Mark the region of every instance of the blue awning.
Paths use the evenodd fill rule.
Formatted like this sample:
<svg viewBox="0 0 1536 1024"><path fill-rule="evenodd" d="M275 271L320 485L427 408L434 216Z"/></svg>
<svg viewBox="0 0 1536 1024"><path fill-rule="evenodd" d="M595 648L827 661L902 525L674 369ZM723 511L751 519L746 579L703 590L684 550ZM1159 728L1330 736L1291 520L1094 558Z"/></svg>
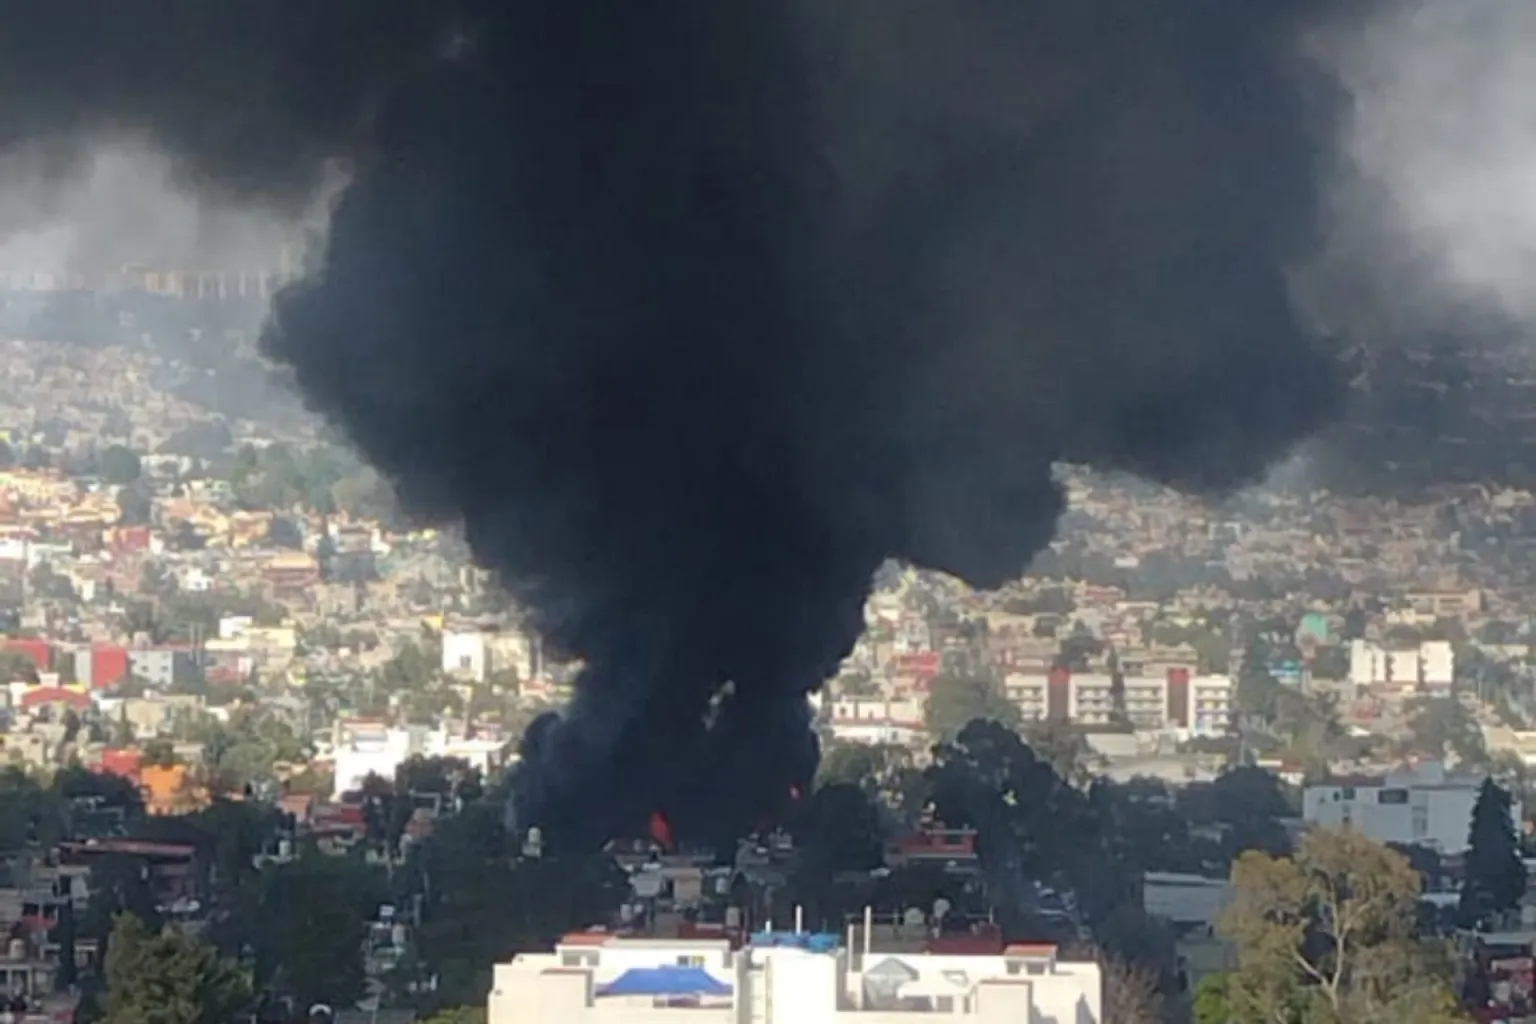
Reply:
<svg viewBox="0 0 1536 1024"><path fill-rule="evenodd" d="M631 996L635 995L674 996L702 995L727 996L733 992L732 986L719 981L700 967L662 966L651 968L633 968L626 971L609 984L600 987L596 994L600 996Z"/></svg>

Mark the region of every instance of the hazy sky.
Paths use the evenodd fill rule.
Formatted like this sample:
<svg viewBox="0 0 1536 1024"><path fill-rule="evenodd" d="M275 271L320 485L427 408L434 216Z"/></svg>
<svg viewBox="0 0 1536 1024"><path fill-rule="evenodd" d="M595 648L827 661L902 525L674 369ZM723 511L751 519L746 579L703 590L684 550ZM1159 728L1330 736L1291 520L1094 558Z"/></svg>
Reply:
<svg viewBox="0 0 1536 1024"><path fill-rule="evenodd" d="M1453 285L1499 301L1509 313L1525 319L1536 319L1536 293L1529 281L1536 264L1536 63L1530 58L1536 41L1536 4L1526 0L1407 0L1390 5L1346 47L1342 73L1355 98L1355 114L1343 141L1361 169L1387 187L1411 236Z"/></svg>
<svg viewBox="0 0 1536 1024"><path fill-rule="evenodd" d="M67 177L52 177L45 162L32 155L10 157L0 177L0 226L0 271L59 273L92 273L116 269L126 263L140 263L152 268L223 270L277 269L283 243L298 244L303 235L298 225L280 220L263 210L241 210L200 199L175 186L166 159L148 149L118 144L98 147L91 158Z"/></svg>

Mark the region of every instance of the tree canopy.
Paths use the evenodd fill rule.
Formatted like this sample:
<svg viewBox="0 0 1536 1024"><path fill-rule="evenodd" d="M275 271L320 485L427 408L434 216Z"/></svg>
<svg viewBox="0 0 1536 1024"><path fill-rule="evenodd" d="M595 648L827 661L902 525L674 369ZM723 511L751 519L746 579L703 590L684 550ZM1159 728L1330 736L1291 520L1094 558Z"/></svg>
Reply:
<svg viewBox="0 0 1536 1024"><path fill-rule="evenodd" d="M941 742L951 741L973 720L990 720L1012 729L1020 725L1020 714L1016 706L1006 698L999 681L990 675L980 674L955 675L946 673L933 679L925 708L925 726L930 736Z"/></svg>
<svg viewBox="0 0 1536 1024"><path fill-rule="evenodd" d="M131 450L120 444L113 444L102 450L97 459L99 475L104 483L114 486L128 486L139 480L142 469L139 457Z"/></svg>
<svg viewBox="0 0 1536 1024"><path fill-rule="evenodd" d="M118 916L108 944L105 965L106 990L103 1017L105 1024L227 1024L250 1003L251 991L248 979L235 962L221 957L210 944L171 931L153 934L139 918L127 913Z"/></svg>
<svg viewBox="0 0 1536 1024"><path fill-rule="evenodd" d="M1448 961L1415 936L1420 878L1405 858L1354 830L1315 830L1303 840L1293 857L1276 857L1257 851L1244 852L1233 867L1232 900L1220 921L1221 935L1236 946L1238 966L1226 981L1224 995L1236 1020L1273 1021L1285 1024L1435 1024L1458 1020Z"/></svg>

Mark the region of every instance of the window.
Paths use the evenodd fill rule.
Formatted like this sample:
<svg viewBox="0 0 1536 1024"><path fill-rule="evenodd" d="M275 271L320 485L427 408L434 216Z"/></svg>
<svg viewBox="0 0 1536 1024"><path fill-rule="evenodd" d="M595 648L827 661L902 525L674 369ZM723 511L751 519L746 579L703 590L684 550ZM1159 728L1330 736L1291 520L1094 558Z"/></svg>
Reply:
<svg viewBox="0 0 1536 1024"><path fill-rule="evenodd" d="M1428 833L1428 806L1416 806L1411 809L1412 818L1411 823L1413 839L1424 839Z"/></svg>
<svg viewBox="0 0 1536 1024"><path fill-rule="evenodd" d="M473 659L471 655L461 655L459 659L459 668L462 670L470 670L473 665Z"/></svg>
<svg viewBox="0 0 1536 1024"><path fill-rule="evenodd" d="M1408 790L1404 788L1385 789L1378 791L1378 803L1385 805L1406 805L1408 801Z"/></svg>
<svg viewBox="0 0 1536 1024"><path fill-rule="evenodd" d="M680 967L702 968L704 965L704 957L700 956L680 956L676 958L676 965Z"/></svg>
<svg viewBox="0 0 1536 1024"><path fill-rule="evenodd" d="M1341 799L1345 801L1353 801L1356 796L1356 792L1355 787L1351 786L1342 787L1341 794Z"/></svg>
<svg viewBox="0 0 1536 1024"><path fill-rule="evenodd" d="M595 967L597 963L597 954L593 952L563 952L561 959L562 967Z"/></svg>

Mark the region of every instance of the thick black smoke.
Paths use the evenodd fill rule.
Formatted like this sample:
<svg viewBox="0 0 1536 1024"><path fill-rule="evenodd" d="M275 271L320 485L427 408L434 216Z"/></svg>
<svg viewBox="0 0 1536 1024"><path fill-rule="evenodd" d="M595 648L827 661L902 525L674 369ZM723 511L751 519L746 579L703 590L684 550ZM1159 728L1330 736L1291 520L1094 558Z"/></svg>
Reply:
<svg viewBox="0 0 1536 1024"><path fill-rule="evenodd" d="M141 128L182 158L189 178L286 198L302 188L320 156L357 156L356 176L336 208L322 269L277 303L267 348L422 513L463 521L479 558L500 571L554 644L586 660L577 696L564 718L531 729L516 787L519 819L578 842L637 827L659 807L682 834L728 836L774 808L813 772L817 750L805 703L857 638L870 573L889 555L955 572L984 587L1018 576L1051 533L1062 502L1050 468L1061 459L1127 470L1203 492L1243 484L1336 414L1344 384L1329 351L1297 322L1285 273L1310 250L1334 132L1335 96L1303 56L1302 35L1331 4L1233 0L947 0L661 0L603 5L517 0L428 21L428 4L163 3L140 26L88 18L138 5L11 2L0 44L0 139L33 143Z"/></svg>

